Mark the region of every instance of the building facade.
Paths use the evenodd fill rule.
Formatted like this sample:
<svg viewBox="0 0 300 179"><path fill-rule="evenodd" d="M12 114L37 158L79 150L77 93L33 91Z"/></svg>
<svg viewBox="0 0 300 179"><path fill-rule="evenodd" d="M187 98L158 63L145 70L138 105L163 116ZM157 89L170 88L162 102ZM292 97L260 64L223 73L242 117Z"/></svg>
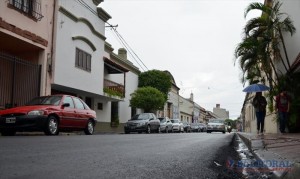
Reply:
<svg viewBox="0 0 300 179"><path fill-rule="evenodd" d="M49 94L51 77L49 74L50 67L49 62L51 58L52 46L52 38L54 18L53 17L53 11L55 4L54 0L45 1L39 0L29 0L25 1L19 0L0 1L0 84L0 109L23 105L34 97ZM23 95L25 93L28 95Z"/></svg>

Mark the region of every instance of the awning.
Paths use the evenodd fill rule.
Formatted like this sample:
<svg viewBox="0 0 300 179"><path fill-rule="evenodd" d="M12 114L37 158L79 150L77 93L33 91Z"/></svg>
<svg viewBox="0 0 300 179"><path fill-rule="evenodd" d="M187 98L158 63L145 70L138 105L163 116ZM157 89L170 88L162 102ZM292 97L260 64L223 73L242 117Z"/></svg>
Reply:
<svg viewBox="0 0 300 179"><path fill-rule="evenodd" d="M105 57L103 58L105 67L108 71L109 74L117 74L124 73L129 71L128 69L120 65L109 59Z"/></svg>

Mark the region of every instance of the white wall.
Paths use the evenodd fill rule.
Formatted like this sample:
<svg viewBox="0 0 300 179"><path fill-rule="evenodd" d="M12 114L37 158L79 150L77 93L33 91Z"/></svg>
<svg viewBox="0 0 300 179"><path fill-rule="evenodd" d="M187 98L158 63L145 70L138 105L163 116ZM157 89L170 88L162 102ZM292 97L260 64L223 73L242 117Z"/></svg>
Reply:
<svg viewBox="0 0 300 179"><path fill-rule="evenodd" d="M292 37L289 32L284 34L284 38L289 59L291 64L292 64L298 55L300 51L300 1L298 0L281 0L282 4L281 8L281 12L284 12L288 14L293 22L294 25L296 29L296 32ZM284 67L283 69L282 65L280 69L285 72ZM284 53L283 50L281 53L285 59Z"/></svg>
<svg viewBox="0 0 300 179"><path fill-rule="evenodd" d="M124 123L126 122L132 117L131 114L130 100L131 98L130 94L132 94L138 87L138 75L130 71L126 73L125 97L123 100L119 102L119 117L120 123ZM109 79L115 82L124 84L124 74L115 74L113 75L108 75L108 79Z"/></svg>
<svg viewBox="0 0 300 179"><path fill-rule="evenodd" d="M57 28L55 55L54 83L57 84L85 91L97 94L103 94L103 74L104 64L103 60L104 48L104 41L92 33L91 29L84 23L80 22L75 22L65 15L58 10L58 17L56 22ZM84 18L88 20L93 26L96 30L104 35L104 23L101 19L79 4L78 5L78 1L72 0L60 0L58 5L62 6L78 18ZM88 72L75 67L75 52L76 48L79 48L92 55L91 64L91 72ZM93 51L89 45L83 41L79 40L72 40L72 38L77 36L82 36L86 38L93 43L96 48L96 51ZM96 6L90 1L85 1L92 7L96 10Z"/></svg>

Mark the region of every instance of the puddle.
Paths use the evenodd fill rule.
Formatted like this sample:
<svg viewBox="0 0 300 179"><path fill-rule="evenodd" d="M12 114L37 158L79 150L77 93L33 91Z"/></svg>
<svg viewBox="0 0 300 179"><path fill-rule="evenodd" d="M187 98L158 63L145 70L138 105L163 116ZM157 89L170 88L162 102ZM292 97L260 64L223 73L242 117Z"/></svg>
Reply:
<svg viewBox="0 0 300 179"><path fill-rule="evenodd" d="M266 179L271 177L272 173L265 167L259 168L261 167L257 167L258 165L260 166L258 162L259 162L254 156L253 154L242 140L237 134L236 136L235 145L235 149L237 152L240 158L240 160L239 161L235 161L234 165L238 170L240 172L244 175L245 178L250 179Z"/></svg>

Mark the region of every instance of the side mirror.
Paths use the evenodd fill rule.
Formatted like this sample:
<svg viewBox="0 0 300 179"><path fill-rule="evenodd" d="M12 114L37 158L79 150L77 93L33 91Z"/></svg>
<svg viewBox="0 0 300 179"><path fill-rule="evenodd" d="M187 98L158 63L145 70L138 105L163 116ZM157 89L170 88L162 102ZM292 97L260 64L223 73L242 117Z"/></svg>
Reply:
<svg viewBox="0 0 300 179"><path fill-rule="evenodd" d="M65 103L61 106L64 108L65 107L69 107L70 105L70 103Z"/></svg>

